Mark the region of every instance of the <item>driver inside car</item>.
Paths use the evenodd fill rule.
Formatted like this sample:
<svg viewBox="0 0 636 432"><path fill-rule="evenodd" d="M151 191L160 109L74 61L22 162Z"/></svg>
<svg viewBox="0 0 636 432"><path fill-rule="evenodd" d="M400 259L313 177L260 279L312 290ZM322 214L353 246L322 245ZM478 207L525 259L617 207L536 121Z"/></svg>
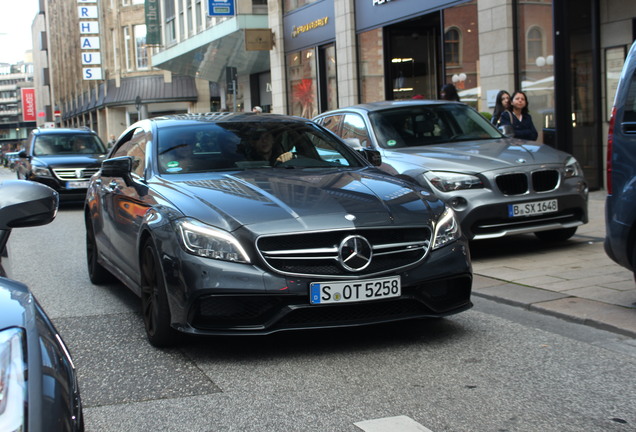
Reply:
<svg viewBox="0 0 636 432"><path fill-rule="evenodd" d="M271 132L264 132L252 145L250 155L250 160L259 160L268 161L272 166L278 163L283 163L293 159L293 155L292 151L280 153L273 151L280 146L276 145L276 140L274 136Z"/></svg>

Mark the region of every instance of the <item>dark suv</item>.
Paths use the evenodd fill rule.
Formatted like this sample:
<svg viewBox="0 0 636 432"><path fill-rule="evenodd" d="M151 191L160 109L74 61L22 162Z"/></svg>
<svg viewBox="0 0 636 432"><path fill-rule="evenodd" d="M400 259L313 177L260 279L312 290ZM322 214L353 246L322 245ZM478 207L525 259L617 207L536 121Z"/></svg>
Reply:
<svg viewBox="0 0 636 432"><path fill-rule="evenodd" d="M24 151L20 152L21 163L16 170L18 178L30 180L46 184L58 192L61 200L83 200L85 196L89 178L99 169L107 153L106 147L94 131L87 129L61 128L38 128L31 132Z"/></svg>
<svg viewBox="0 0 636 432"><path fill-rule="evenodd" d="M618 86L611 117L608 138L607 172L606 227L605 249L608 256L619 264L633 271L636 270L636 120L636 43L633 44L625 62Z"/></svg>

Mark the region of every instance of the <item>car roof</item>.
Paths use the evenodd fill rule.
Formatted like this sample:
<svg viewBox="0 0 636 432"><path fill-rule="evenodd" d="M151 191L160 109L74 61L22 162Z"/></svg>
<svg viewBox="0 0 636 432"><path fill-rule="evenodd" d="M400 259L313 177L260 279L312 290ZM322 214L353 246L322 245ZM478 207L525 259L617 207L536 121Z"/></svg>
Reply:
<svg viewBox="0 0 636 432"><path fill-rule="evenodd" d="M85 128L38 128L33 130L33 134L67 134L71 133L76 134L96 134L96 132L92 130Z"/></svg>
<svg viewBox="0 0 636 432"><path fill-rule="evenodd" d="M214 113L200 113L178 114L151 118L146 120L153 122L158 128L180 125L193 125L202 123L219 123L242 122L256 123L285 122L291 122L306 123L312 121L309 119L295 116L276 114L269 114L248 112L244 113L222 112Z"/></svg>
<svg viewBox="0 0 636 432"><path fill-rule="evenodd" d="M384 110L396 107L428 106L450 104L456 104L465 105L464 103L458 102L442 100L399 100L395 101L382 101L359 104L329 111L328 114L341 111L341 112L355 110L371 112Z"/></svg>

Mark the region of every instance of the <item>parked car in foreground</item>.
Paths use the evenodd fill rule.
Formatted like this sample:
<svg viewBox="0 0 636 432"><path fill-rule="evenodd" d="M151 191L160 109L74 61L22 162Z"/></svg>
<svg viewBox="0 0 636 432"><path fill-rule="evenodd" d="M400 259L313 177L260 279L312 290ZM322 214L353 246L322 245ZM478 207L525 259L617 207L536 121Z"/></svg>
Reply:
<svg viewBox="0 0 636 432"><path fill-rule="evenodd" d="M540 143L508 138L501 133L474 109L460 102L410 100L381 102L358 105L326 112L316 117L315 121L338 135L354 147L378 150L390 171L424 186L431 187L455 212L468 239L475 240L525 233L533 233L542 240L564 241L574 235L578 226L588 222L587 209L588 187L579 164L571 155Z"/></svg>
<svg viewBox="0 0 636 432"><path fill-rule="evenodd" d="M18 178L35 181L49 186L58 192L62 201L78 201L83 202L85 196L89 178L98 170L108 150L95 132L85 128L37 128L30 133L25 150L20 153L21 163L16 170Z"/></svg>
<svg viewBox="0 0 636 432"><path fill-rule="evenodd" d="M636 42L631 48L624 65L617 89L609 127L607 158L607 172L606 227L605 250L609 257L622 266L636 272L636 190L634 186L636 182Z"/></svg>
<svg viewBox="0 0 636 432"><path fill-rule="evenodd" d="M307 119L265 114L220 113L216 114L174 116L142 120L126 130L97 174L90 180L85 207L88 271L92 283L102 283L111 273L141 297L142 313L149 342L156 345L172 344L178 331L193 334L266 334L287 330L348 326L449 315L471 308L472 273L468 247L452 211L428 189L385 174L329 132ZM377 152L367 151L368 158L378 164Z"/></svg>
<svg viewBox="0 0 636 432"><path fill-rule="evenodd" d="M82 407L75 369L67 347L49 318L27 286L17 281L8 278L10 266L8 260L7 240L12 229L46 224L54 219L58 205L58 194L49 187L32 182L5 180L0 183L0 430L38 432L63 431L84 431Z"/></svg>

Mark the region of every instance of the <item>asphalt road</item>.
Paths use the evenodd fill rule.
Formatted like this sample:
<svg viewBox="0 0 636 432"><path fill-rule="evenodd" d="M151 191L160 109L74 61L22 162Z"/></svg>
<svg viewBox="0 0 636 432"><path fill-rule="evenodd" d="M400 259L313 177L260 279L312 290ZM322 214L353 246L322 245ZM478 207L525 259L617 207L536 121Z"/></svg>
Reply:
<svg viewBox="0 0 636 432"><path fill-rule="evenodd" d="M68 343L79 374L88 431L380 431L636 431L636 345L633 339L475 297L474 309L446 319L353 329L291 333L268 337L184 338L181 347L159 351L146 342L137 298L120 284L99 287L91 285L86 272L84 229L80 207L63 207L54 222L47 226L15 230L10 241L15 276L30 286Z"/></svg>

